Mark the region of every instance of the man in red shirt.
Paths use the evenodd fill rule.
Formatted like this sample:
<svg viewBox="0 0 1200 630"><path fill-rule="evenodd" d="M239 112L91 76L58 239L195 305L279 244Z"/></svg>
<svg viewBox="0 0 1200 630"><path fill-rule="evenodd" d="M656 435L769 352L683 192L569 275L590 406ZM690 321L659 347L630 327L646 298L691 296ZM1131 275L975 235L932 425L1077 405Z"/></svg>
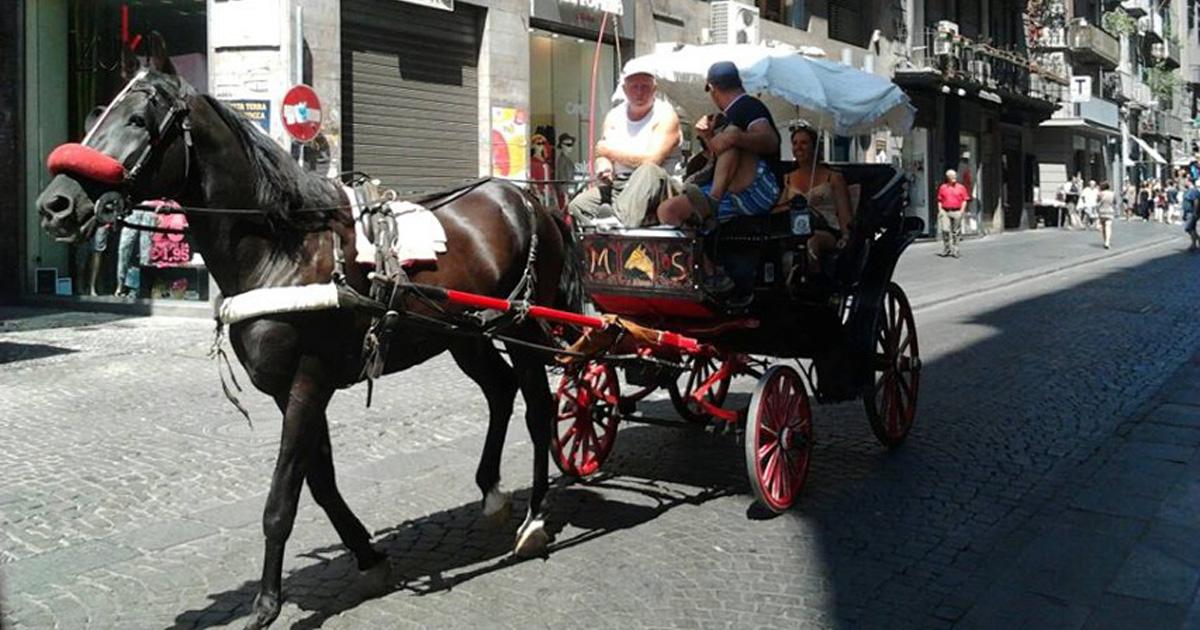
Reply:
<svg viewBox="0 0 1200 630"><path fill-rule="evenodd" d="M945 172L945 180L939 187L937 192L938 216L938 226L943 245L942 257L959 257L959 244L963 214L971 195L966 187L957 182L957 173L952 169Z"/></svg>

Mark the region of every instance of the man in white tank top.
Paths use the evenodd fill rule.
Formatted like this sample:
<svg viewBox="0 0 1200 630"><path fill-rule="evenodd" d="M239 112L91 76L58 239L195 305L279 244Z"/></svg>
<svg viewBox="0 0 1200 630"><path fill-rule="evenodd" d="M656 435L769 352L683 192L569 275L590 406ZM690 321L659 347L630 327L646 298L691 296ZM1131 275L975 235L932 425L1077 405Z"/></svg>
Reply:
<svg viewBox="0 0 1200 630"><path fill-rule="evenodd" d="M612 109L606 116L602 135L596 146L595 172L599 181L570 202L569 208L576 220L588 222L608 215L609 211L603 204L602 188L611 188L611 210L626 226L640 226L646 216L654 216L658 205L672 193L671 173L680 158L681 135L678 116L669 104L656 98L656 84L652 75L641 73L624 77L622 84L626 102Z"/></svg>

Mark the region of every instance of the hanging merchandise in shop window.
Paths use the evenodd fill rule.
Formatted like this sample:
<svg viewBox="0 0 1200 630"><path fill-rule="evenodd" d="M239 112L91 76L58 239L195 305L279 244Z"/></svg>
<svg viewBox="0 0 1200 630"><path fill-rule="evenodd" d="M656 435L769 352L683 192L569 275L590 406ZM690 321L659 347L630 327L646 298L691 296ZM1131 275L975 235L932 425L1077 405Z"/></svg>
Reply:
<svg viewBox="0 0 1200 630"><path fill-rule="evenodd" d="M605 29L606 34L613 34L615 24L618 35L623 38L632 39L635 34L635 0L531 0L531 17L542 24L534 24L540 28L555 28L561 25L569 28L574 31L591 34L598 33L602 22L607 22Z"/></svg>
<svg viewBox="0 0 1200 630"><path fill-rule="evenodd" d="M602 11L620 16L624 14L622 0L557 0L559 4L590 9L596 11Z"/></svg>

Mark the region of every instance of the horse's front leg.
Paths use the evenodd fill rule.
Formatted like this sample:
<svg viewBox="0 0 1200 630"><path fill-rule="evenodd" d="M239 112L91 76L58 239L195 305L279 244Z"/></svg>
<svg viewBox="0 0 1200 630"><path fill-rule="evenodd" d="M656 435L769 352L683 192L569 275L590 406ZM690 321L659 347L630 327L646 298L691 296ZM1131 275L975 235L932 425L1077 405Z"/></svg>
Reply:
<svg viewBox="0 0 1200 630"><path fill-rule="evenodd" d="M333 388L329 385L319 360L313 357L304 357L300 361L286 400L278 400L284 411L281 442L270 490L263 513L263 527L265 538L264 564L259 592L254 602L251 619L245 626L248 630L264 628L271 624L279 614L282 602L281 579L284 549L294 523L300 490L319 446L325 410L332 396Z"/></svg>

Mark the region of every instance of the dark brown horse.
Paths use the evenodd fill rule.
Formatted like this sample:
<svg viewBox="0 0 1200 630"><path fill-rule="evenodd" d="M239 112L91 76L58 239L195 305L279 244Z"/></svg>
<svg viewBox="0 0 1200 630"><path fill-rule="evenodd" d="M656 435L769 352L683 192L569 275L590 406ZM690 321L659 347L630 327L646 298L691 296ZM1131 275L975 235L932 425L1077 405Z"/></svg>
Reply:
<svg viewBox="0 0 1200 630"><path fill-rule="evenodd" d="M96 228L98 208L118 207L132 199L173 198L186 208L253 210L249 213L189 211L191 238L224 296L234 296L252 289L328 283L334 270L334 233L340 237L346 262L355 259L353 226L345 196L339 184L303 172L287 154L251 124L211 97L200 95L175 74L159 40L152 42L151 64L114 100L84 142L50 156L54 178L37 200L44 230L61 241L81 242ZM369 533L343 500L336 485L325 409L336 389L355 382L369 317L348 308L258 316L230 326L230 341L256 388L272 397L283 414L282 439L263 518L265 557L261 584L248 628L268 626L280 612L282 558L304 481L363 570L385 580L389 565L386 556L372 547ZM412 281L498 297L506 297L522 280L536 235L533 298L541 304L578 309L576 257L570 230L519 189L507 183L486 182L445 204L435 214L448 236L448 250L433 267L412 273ZM492 518L506 516L510 498L499 490L501 451L518 388L527 403L526 423L533 442L533 478L528 515L516 535L515 554L543 554L548 541L542 519L548 482L548 448L554 407L542 355L509 343L510 368L490 341L402 328L393 338L384 371L404 370L448 350L460 368L482 388L489 407L489 429L475 478L484 496L484 512ZM508 331L517 339L546 343L541 329L527 322ZM369 289L363 270L350 261L344 271L349 284L362 293Z"/></svg>

